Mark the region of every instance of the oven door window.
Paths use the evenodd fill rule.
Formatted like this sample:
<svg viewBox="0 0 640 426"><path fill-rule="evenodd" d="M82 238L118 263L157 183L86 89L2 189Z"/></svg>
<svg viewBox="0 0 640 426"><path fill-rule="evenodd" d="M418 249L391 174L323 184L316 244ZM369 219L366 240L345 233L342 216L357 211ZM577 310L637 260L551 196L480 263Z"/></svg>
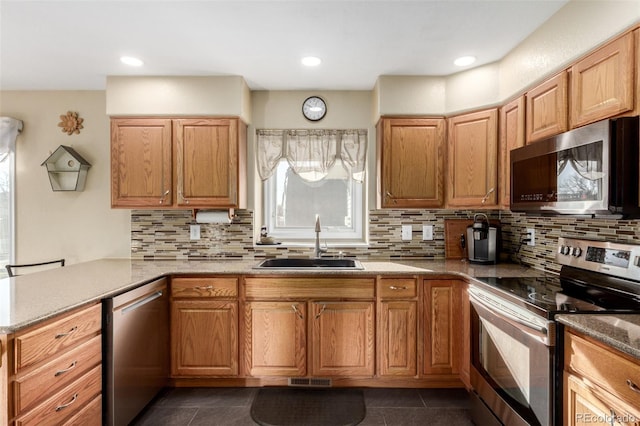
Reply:
<svg viewBox="0 0 640 426"><path fill-rule="evenodd" d="M602 202L604 198L603 188L605 175L603 153L603 140L514 162L512 169L513 179L517 183L513 189L513 200L519 203L549 203L582 202L587 203Z"/></svg>
<svg viewBox="0 0 640 426"><path fill-rule="evenodd" d="M529 406L531 399L530 349L521 342L487 321L481 319L480 328L480 340L479 362L485 373L492 378L496 385L522 406Z"/></svg>

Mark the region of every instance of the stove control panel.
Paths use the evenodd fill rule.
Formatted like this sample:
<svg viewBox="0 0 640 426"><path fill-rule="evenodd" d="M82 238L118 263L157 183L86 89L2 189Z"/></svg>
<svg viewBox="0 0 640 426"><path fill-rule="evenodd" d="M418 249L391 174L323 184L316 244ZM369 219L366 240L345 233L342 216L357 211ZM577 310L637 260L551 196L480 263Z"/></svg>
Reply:
<svg viewBox="0 0 640 426"><path fill-rule="evenodd" d="M640 245L636 245L616 243L601 241L576 239L560 237L558 240L558 248L556 254L556 260L561 264L594 271L623 278L631 279L640 281Z"/></svg>

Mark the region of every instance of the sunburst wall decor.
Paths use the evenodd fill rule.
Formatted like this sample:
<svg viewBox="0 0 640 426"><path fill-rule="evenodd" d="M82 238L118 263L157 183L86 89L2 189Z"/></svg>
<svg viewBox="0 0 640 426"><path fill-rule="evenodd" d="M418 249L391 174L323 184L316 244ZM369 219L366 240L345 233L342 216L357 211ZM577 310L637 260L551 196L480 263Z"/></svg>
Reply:
<svg viewBox="0 0 640 426"><path fill-rule="evenodd" d="M84 129L82 124L84 119L79 117L77 112L68 111L66 115L60 115L61 122L58 123L58 127L61 127L63 132L67 133L69 135L76 134L80 134L80 129Z"/></svg>

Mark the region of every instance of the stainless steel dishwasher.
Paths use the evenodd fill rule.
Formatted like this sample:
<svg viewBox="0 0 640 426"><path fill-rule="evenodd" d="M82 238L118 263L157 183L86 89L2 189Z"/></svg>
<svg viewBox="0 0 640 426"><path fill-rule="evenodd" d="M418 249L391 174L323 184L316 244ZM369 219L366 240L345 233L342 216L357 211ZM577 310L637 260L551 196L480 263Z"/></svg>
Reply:
<svg viewBox="0 0 640 426"><path fill-rule="evenodd" d="M108 426L123 426L129 424L135 417L157 394L167 383L169 368L169 339L167 279L163 278L103 301L103 328L104 343L103 348L104 376L103 380L104 400L104 424Z"/></svg>

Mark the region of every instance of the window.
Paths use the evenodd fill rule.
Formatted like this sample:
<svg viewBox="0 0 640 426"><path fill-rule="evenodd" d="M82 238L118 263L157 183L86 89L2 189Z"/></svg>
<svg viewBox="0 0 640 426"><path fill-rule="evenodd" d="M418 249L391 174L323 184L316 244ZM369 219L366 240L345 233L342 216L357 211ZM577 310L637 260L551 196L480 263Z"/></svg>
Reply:
<svg viewBox="0 0 640 426"><path fill-rule="evenodd" d="M288 131L258 131L258 166L260 175L263 179L263 225L267 227L269 235L280 241L304 243L313 241L316 215L321 219L321 241L336 244L361 243L366 241L365 175L366 131L354 131L294 130Z"/></svg>
<svg viewBox="0 0 640 426"><path fill-rule="evenodd" d="M294 241L309 240L315 238L314 229L316 215L319 215L322 229L322 240L339 240L364 241L363 226L363 184L351 178L345 170L341 160L337 160L325 178L316 182L305 181L290 168L287 159L282 159L279 163L273 176L264 182L265 222L270 235L279 240Z"/></svg>
<svg viewBox="0 0 640 426"><path fill-rule="evenodd" d="M13 262L14 245L13 227L14 195L14 175L15 155L10 152L0 163L0 267L0 278L7 277L6 269L2 266L9 264Z"/></svg>
<svg viewBox="0 0 640 426"><path fill-rule="evenodd" d="M18 133L22 130L23 126L22 121L7 117L0 117L0 263L0 278L6 277L7 275L4 265L13 263L14 259L14 211L15 189L15 143Z"/></svg>

